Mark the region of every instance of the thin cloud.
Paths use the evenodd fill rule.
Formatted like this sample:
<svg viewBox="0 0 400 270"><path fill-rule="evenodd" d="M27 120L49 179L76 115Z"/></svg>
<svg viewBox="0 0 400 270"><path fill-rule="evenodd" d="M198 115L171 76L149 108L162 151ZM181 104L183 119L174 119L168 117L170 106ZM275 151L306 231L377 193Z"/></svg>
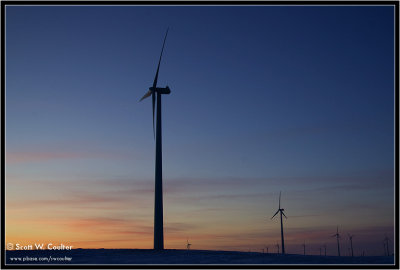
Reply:
<svg viewBox="0 0 400 270"><path fill-rule="evenodd" d="M304 215L291 215L288 217L293 218L301 218L314 217L318 217L322 215L318 214L306 214Z"/></svg>
<svg viewBox="0 0 400 270"><path fill-rule="evenodd" d="M56 160L73 159L71 160L82 159L131 159L132 156L125 154L121 153L101 152L96 151L90 152L91 151L85 152L62 152L50 151L46 152L38 151L32 152L6 152L6 164L10 165L24 163L31 163L46 162Z"/></svg>
<svg viewBox="0 0 400 270"><path fill-rule="evenodd" d="M71 194L68 198L50 199L28 200L24 200L12 201L7 203L7 207L12 207L10 208L19 207L26 207L30 208L35 207L41 207L45 206L58 207L61 205L68 207L69 206L79 206L97 204L95 205L102 204L108 204L113 203L120 202L124 199L121 198L106 196L90 194Z"/></svg>
<svg viewBox="0 0 400 270"><path fill-rule="evenodd" d="M183 223L172 222L174 223L166 223L165 230L166 233L171 233L173 234L178 233L178 234L200 227L193 224Z"/></svg>

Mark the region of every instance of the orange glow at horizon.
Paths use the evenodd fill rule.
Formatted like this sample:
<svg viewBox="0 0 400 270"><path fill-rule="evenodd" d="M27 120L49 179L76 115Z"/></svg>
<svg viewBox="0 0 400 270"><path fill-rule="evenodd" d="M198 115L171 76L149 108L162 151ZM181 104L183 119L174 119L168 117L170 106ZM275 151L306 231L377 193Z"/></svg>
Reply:
<svg viewBox="0 0 400 270"><path fill-rule="evenodd" d="M31 245L35 243L71 245L75 248L148 249L153 248L153 194L151 181L131 181L65 180L54 183L47 180L26 179L10 176L6 186L6 234L5 243L18 243L22 245ZM272 253L276 244L280 244L280 232L279 219L269 220L277 208L276 192L263 194L258 193L226 194L222 196L214 195L213 191L203 191L201 186L191 193L181 193L181 185L172 185L168 179L164 192L164 219L165 249L185 249L187 239L192 245L192 249L226 250L247 251L260 251L268 246ZM322 244L334 245L334 239L329 238L336 228L337 220L335 215L326 215L322 212L314 214L293 215L300 212L297 199L298 193L290 195L286 191L282 201L288 220L284 219L284 227L287 251L301 253L301 245L305 239L311 253L317 254ZM359 210L359 219L352 222L349 218L352 213L347 213L342 217L348 222L338 228L345 237L347 232L357 232L359 243L369 240L379 242L380 236L391 231L390 215L384 216L380 220L371 219L370 212ZM324 194L328 202L331 192ZM373 226L363 226L370 222Z"/></svg>

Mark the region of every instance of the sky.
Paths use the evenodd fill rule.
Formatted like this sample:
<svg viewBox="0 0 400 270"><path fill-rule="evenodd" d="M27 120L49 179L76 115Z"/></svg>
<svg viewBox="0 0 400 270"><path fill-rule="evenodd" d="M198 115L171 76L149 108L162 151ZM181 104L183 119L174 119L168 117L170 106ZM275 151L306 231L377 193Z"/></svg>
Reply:
<svg viewBox="0 0 400 270"><path fill-rule="evenodd" d="M169 29L157 85L171 87L171 94L163 96L162 119L165 248L183 249L188 239L194 249L260 251L267 248L274 253L280 240L280 219L270 219L278 207L278 192L282 191L282 205L288 218L284 220L286 253L302 253L304 240L309 254L319 254L320 247L327 244L327 255L336 255L336 240L332 236L339 225L342 254L349 254L349 234L353 234L354 254L383 255L383 240L386 234L391 240L390 249L393 253L394 221L394 7L388 6L7 6L5 15L6 95L6 243L32 244L36 242L71 245L75 248L153 248L155 142L153 137L151 100L138 101L153 83L165 30Z"/></svg>

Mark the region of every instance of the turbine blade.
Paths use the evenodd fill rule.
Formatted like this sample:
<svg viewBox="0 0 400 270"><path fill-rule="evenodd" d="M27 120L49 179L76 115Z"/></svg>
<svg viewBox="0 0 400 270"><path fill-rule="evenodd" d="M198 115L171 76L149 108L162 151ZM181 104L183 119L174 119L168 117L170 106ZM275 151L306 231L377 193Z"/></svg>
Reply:
<svg viewBox="0 0 400 270"><path fill-rule="evenodd" d="M278 214L279 210L270 218L272 219Z"/></svg>
<svg viewBox="0 0 400 270"><path fill-rule="evenodd" d="M165 43L167 36L169 28L167 28L167 29L163 43L163 44L159 60L157 69L155 77L153 84L153 86L155 89L157 84L158 78L159 70L162 56L165 44Z"/></svg>
<svg viewBox="0 0 400 270"><path fill-rule="evenodd" d="M153 92L152 93L152 103L153 119L153 134L155 140L155 129L154 125L155 109L155 97L156 99L155 95L155 91Z"/></svg>
<svg viewBox="0 0 400 270"><path fill-rule="evenodd" d="M139 102L146 98L150 96L152 92L149 90L139 101Z"/></svg>
<svg viewBox="0 0 400 270"><path fill-rule="evenodd" d="M283 212L282 210L283 217L284 216L287 220L287 217Z"/></svg>
<svg viewBox="0 0 400 270"><path fill-rule="evenodd" d="M280 208L281 196L281 192L280 190L279 201L279 210Z"/></svg>

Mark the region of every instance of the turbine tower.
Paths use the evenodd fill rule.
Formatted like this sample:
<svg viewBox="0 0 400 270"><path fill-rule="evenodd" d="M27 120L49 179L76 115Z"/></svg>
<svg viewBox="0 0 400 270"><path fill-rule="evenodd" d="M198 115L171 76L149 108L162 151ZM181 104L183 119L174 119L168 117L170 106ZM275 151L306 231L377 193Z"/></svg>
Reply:
<svg viewBox="0 0 400 270"><path fill-rule="evenodd" d="M305 251L306 245L305 244L305 240L303 244L302 243L303 250L303 254L306 255Z"/></svg>
<svg viewBox="0 0 400 270"><path fill-rule="evenodd" d="M287 218L285 214L283 213L284 209L283 208L282 209L280 204L281 200L281 193L280 191L279 200L279 206L277 212L270 218L273 219L278 213L278 212L280 213L281 229L281 238L282 250L282 254L285 254L284 239L283 228L283 224L282 215L286 217L284 218Z"/></svg>
<svg viewBox="0 0 400 270"><path fill-rule="evenodd" d="M162 48L153 85L149 89L149 90L140 100L140 101L152 95L153 126L153 135L155 135L156 142L155 165L155 198L154 221L154 250L164 250L163 222L163 215L162 172L162 159L161 128L161 94L170 94L170 88L167 86L164 88L157 87L158 75L162 56L168 32L168 28L167 30L164 39ZM154 124L155 102L157 98L157 108L156 131L154 131Z"/></svg>
<svg viewBox="0 0 400 270"><path fill-rule="evenodd" d="M352 238L353 240L354 235L352 235L348 234L348 236L350 241L351 255L353 258L354 256L353 247L353 243Z"/></svg>
<svg viewBox="0 0 400 270"><path fill-rule="evenodd" d="M387 256L390 256L389 249L389 239L385 234L384 243L384 248L386 248L386 252Z"/></svg>
<svg viewBox="0 0 400 270"><path fill-rule="evenodd" d="M338 255L339 257L340 255L340 249L339 240L340 236L338 232L338 225L337 228L337 233L333 235L332 236L332 237L336 237L337 241Z"/></svg>

